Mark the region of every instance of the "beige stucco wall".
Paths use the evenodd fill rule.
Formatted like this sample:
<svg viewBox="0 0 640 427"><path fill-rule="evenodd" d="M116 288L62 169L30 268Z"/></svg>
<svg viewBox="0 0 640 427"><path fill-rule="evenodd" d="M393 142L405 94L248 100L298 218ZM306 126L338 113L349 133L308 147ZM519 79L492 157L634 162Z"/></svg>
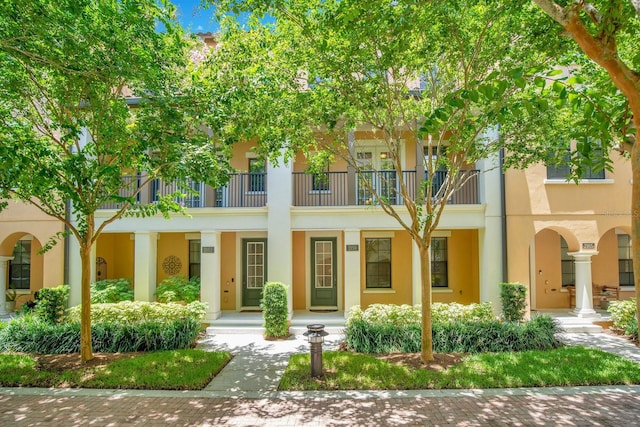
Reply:
<svg viewBox="0 0 640 427"><path fill-rule="evenodd" d="M0 213L0 256L12 256L14 247L18 240L29 235L33 236L32 253L31 290L34 291L43 287L54 287L64 283L64 241L59 241L53 248L42 255L37 253L46 242L57 233L65 230L61 222L46 215L34 207L21 202L9 201L8 207Z"/></svg>
<svg viewBox="0 0 640 427"><path fill-rule="evenodd" d="M592 252L601 251L603 255L595 255L592 259L592 280L596 284L613 281L617 285L617 260L612 253L617 257L617 249L613 251L611 234L615 228L630 234L631 218L631 170L628 160L613 152L613 172L606 172L604 181L593 180L589 183L554 183L546 180L546 167L541 164L522 170L508 170L505 174L506 208L507 218L508 280L531 284L530 276L534 276L536 291L536 308L568 307L568 296L558 290L561 284L559 273L559 235L563 236L568 244L570 253L580 251L583 244L594 243L596 247ZM530 274L531 250L535 256L535 274ZM538 277L541 268L545 277ZM547 287L543 286L546 280L550 281ZM557 267L558 273L553 272Z"/></svg>

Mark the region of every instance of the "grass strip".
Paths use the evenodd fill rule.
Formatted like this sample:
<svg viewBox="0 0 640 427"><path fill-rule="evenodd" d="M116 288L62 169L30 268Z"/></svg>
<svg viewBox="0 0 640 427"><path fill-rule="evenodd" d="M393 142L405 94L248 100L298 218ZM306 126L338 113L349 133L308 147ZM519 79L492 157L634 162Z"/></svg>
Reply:
<svg viewBox="0 0 640 427"><path fill-rule="evenodd" d="M199 390L205 387L211 380L226 364L232 358L228 352L209 352L198 349L150 352L139 356L114 361L104 366L80 369L61 372L52 372L37 369L35 360L30 355L14 354L0 354L0 386L7 387L71 387L123 389L170 390Z"/></svg>
<svg viewBox="0 0 640 427"><path fill-rule="evenodd" d="M320 379L311 378L309 354L293 355L280 383L279 390L384 390L498 388L602 385L627 384L640 384L640 365L622 357L599 350L578 346L560 348L552 350L477 354L464 356L462 363L439 372L425 369L415 369L405 366L393 364L370 355L336 351L323 353L324 377Z"/></svg>

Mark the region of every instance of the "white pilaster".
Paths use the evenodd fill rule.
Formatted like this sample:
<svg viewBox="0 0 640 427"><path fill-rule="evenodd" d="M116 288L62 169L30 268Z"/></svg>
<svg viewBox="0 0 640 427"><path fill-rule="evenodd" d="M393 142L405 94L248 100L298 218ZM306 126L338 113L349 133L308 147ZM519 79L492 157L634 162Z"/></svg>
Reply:
<svg viewBox="0 0 640 427"><path fill-rule="evenodd" d="M344 289L344 311L346 316L350 308L360 304L360 298L361 294L360 285L360 261L361 251L365 249L360 247L360 230L349 229L344 231ZM346 251L347 246L354 245L358 247L358 251Z"/></svg>
<svg viewBox="0 0 640 427"><path fill-rule="evenodd" d="M478 229L478 242L480 302L490 301L495 310L499 311L501 305L499 293L499 283L503 281L503 243L502 211L501 182L501 171L498 156L494 156L478 161L477 166L480 171L479 180L479 192L480 202L486 204L484 229ZM499 137L496 129L491 129L485 133L484 137L489 138L489 142L495 140Z"/></svg>
<svg viewBox="0 0 640 427"><path fill-rule="evenodd" d="M68 240L69 244L69 280L70 290L69 306L76 306L81 304L81 299L82 295L81 291L82 277L82 266L80 254L80 246L78 241L75 236L71 236Z"/></svg>
<svg viewBox="0 0 640 427"><path fill-rule="evenodd" d="M211 231L201 231L201 248L214 248L212 253L209 249L201 251L200 277L201 283L201 301L208 304L208 310L206 316L206 320L214 320L220 317L221 313L220 294L220 282L221 236L221 232Z"/></svg>
<svg viewBox="0 0 640 427"><path fill-rule="evenodd" d="M7 268L8 262L14 258L12 257L4 256L0 256L0 289L2 289L3 293L7 290L7 273L8 269ZM7 315L6 306L6 299L4 295L1 295L0 300L0 315Z"/></svg>
<svg viewBox="0 0 640 427"><path fill-rule="evenodd" d="M267 169L267 201L268 213L267 224L268 228L267 251L267 273L268 281L282 282L288 286L288 306L289 318L293 312L292 277L293 257L291 223L292 183L292 162L286 162L281 158L278 165L274 165L270 162Z"/></svg>
<svg viewBox="0 0 640 427"><path fill-rule="evenodd" d="M412 242L412 301L413 305L418 305L422 303L421 262L420 254L418 246L415 242Z"/></svg>
<svg viewBox="0 0 640 427"><path fill-rule="evenodd" d="M138 301L153 301L157 278L156 270L157 266L157 232L152 232L143 231L139 232L135 232L135 247L134 254L135 258L134 265L134 299Z"/></svg>
<svg viewBox="0 0 640 427"><path fill-rule="evenodd" d="M574 256L575 270L575 278L576 302L573 314L579 317L601 317L593 308L591 262L591 257L598 252L575 252L568 254Z"/></svg>

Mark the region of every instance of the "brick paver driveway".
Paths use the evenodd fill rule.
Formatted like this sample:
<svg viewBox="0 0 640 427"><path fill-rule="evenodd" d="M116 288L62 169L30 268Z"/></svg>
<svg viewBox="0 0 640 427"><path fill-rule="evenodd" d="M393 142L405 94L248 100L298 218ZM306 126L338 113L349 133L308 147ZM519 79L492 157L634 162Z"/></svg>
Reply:
<svg viewBox="0 0 640 427"><path fill-rule="evenodd" d="M426 397L422 396L385 398L382 393L377 397L331 398L319 394L259 399L191 397L174 391L172 397L126 396L127 392L106 396L93 396L69 393L58 394L54 391L44 395L0 394L0 425L94 426L121 425L163 425L180 426L184 425L305 426L361 425L367 426L438 425L474 426L499 425L636 426L640 419L640 395L635 388L618 390L577 392L559 390L558 394L533 393L529 395L501 391L491 395L460 392L454 396Z"/></svg>

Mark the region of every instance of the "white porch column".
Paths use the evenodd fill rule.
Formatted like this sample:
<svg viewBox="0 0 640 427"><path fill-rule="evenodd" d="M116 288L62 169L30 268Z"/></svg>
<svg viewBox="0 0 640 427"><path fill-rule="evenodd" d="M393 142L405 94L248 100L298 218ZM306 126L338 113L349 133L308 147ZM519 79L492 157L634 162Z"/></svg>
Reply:
<svg viewBox="0 0 640 427"><path fill-rule="evenodd" d="M82 272L82 265L80 255L80 246L78 241L75 236L71 236L68 240L69 244L69 280L70 290L69 307L76 306L81 304L81 294Z"/></svg>
<svg viewBox="0 0 640 427"><path fill-rule="evenodd" d="M220 294L220 285L221 233L216 231L201 231L201 260L200 269L201 291L201 301L208 304L208 308L206 316L206 320L214 320L220 317L221 313Z"/></svg>
<svg viewBox="0 0 640 427"><path fill-rule="evenodd" d="M576 295L575 308L572 313L579 317L601 317L593 308L591 261L592 255L597 255L598 252L574 252L568 254L574 256L575 270L575 285Z"/></svg>
<svg viewBox="0 0 640 427"><path fill-rule="evenodd" d="M135 232L134 267L134 299L138 301L153 301L157 278L157 232L140 231L142 232Z"/></svg>
<svg viewBox="0 0 640 427"><path fill-rule="evenodd" d="M360 276L361 273L360 262L361 251L365 249L360 247L360 230L349 229L344 231L344 290L344 310L345 316L350 308L356 305L360 305L360 300L361 292L360 285L361 281ZM359 250L346 250L347 247L356 248Z"/></svg>
<svg viewBox="0 0 640 427"><path fill-rule="evenodd" d="M502 222L502 199L500 190L501 186L501 171L498 155L478 161L477 165L480 172L478 178L480 203L486 203L484 229L478 229L479 285L480 302L490 301L495 311L500 311L501 305L499 287L499 283L503 281L504 262L503 257L503 248L504 240ZM484 136L491 141L500 138L496 128L487 131Z"/></svg>
<svg viewBox="0 0 640 427"><path fill-rule="evenodd" d="M6 306L6 299L4 293L7 289L7 273L8 269L7 268L8 262L14 258L12 257L4 256L0 256L0 289L2 289L3 294L0 300L0 315L7 315Z"/></svg>
<svg viewBox="0 0 640 427"><path fill-rule="evenodd" d="M420 254L418 246L415 242L412 242L412 302L414 306L422 303L421 263Z"/></svg>
<svg viewBox="0 0 640 427"><path fill-rule="evenodd" d="M277 166L269 162L267 170L267 201L268 213L267 224L268 228L267 251L267 280L281 282L288 286L288 305L289 319L293 312L293 287L292 280L293 256L291 223L292 185L292 162L285 162L282 157Z"/></svg>

